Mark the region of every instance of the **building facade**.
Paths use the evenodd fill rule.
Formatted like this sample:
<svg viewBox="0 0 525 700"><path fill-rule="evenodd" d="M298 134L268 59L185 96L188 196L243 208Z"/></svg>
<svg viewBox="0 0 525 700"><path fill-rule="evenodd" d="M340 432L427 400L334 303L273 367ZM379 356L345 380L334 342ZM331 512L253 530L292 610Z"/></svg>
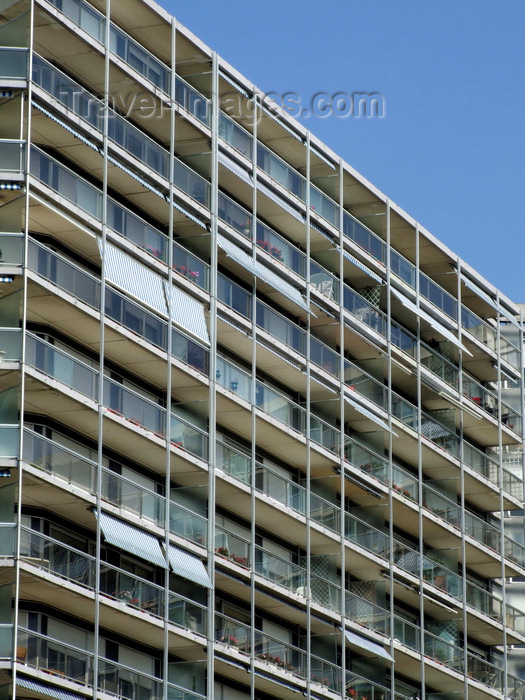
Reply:
<svg viewBox="0 0 525 700"><path fill-rule="evenodd" d="M525 570L525 547L514 517L523 507L523 365L519 309L300 125L276 109L258 90L156 4L143 0L0 0L0 698L213 700L327 699L384 700L523 700L525 683L518 650L525 642L525 603L519 593Z"/></svg>

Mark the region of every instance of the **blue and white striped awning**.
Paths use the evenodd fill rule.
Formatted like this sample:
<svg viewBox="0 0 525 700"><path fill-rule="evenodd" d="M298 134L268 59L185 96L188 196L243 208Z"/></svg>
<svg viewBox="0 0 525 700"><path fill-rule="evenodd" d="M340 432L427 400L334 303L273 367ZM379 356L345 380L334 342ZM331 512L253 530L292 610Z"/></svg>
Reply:
<svg viewBox="0 0 525 700"><path fill-rule="evenodd" d="M294 287L268 268L267 266L260 262L257 262L256 267L256 273L259 278L287 297L298 306L310 313L312 313L303 298L300 292Z"/></svg>
<svg viewBox="0 0 525 700"><path fill-rule="evenodd" d="M305 219L303 215L296 209L291 205L286 202L281 196L268 187L263 183L258 180L257 183L257 189L277 204L284 210L290 214L302 223L304 223Z"/></svg>
<svg viewBox="0 0 525 700"><path fill-rule="evenodd" d="M0 90L0 98L12 98L14 95L14 91L12 90Z"/></svg>
<svg viewBox="0 0 525 700"><path fill-rule="evenodd" d="M380 645L377 643L349 630L345 629L345 636L347 641L351 644L367 651L375 655L390 661L394 661L393 657Z"/></svg>
<svg viewBox="0 0 525 700"><path fill-rule="evenodd" d="M172 321L195 336L209 345L210 341L206 319L204 305L179 288L164 281L165 294L168 301L169 314Z"/></svg>
<svg viewBox="0 0 525 700"><path fill-rule="evenodd" d="M219 69L219 76L223 78L227 82L235 88L236 90L249 99L251 99L251 95L243 88L240 85L240 84L221 69Z"/></svg>
<svg viewBox="0 0 525 700"><path fill-rule="evenodd" d="M21 675L17 675L16 684L18 686L34 692L42 694L55 699L56 700L86 700L86 696L69 692L55 686L51 686L47 684Z"/></svg>
<svg viewBox="0 0 525 700"><path fill-rule="evenodd" d="M429 323L435 330L466 353L471 356L472 354L453 333L446 328L430 314L420 308L403 294L397 291L394 287L390 287L392 292L401 302L405 306L418 316Z"/></svg>
<svg viewBox="0 0 525 700"><path fill-rule="evenodd" d="M395 436L398 437L397 433L381 418L377 415L363 406L357 401L348 395L345 390L344 396L344 400L350 405L363 415L371 420L381 427Z"/></svg>
<svg viewBox="0 0 525 700"><path fill-rule="evenodd" d="M321 227L312 219L310 219L310 228L311 228L319 233L333 244L334 244L334 236L326 231Z"/></svg>
<svg viewBox="0 0 525 700"><path fill-rule="evenodd" d="M20 190L24 187L23 183L17 182L3 182L1 183L0 184L0 190Z"/></svg>
<svg viewBox="0 0 525 700"><path fill-rule="evenodd" d="M36 108L44 114L49 118L60 125L66 130L88 146L100 153L101 151L99 146L88 139L78 132L78 131L71 127L61 119L57 117L43 107L35 101L32 101L32 106Z"/></svg>
<svg viewBox="0 0 525 700"><path fill-rule="evenodd" d="M145 180L132 170L122 164L119 160L108 154L107 159L127 174L138 182L144 187L166 201L166 196L159 190Z"/></svg>
<svg viewBox="0 0 525 700"><path fill-rule="evenodd" d="M106 280L113 284L164 315L168 315L168 311L161 276L156 274L111 244L106 243L105 250L105 264L104 268Z"/></svg>
<svg viewBox="0 0 525 700"><path fill-rule="evenodd" d="M244 181L251 186L253 186L253 178L244 168L239 165L232 159L227 155L220 151L218 153L218 161L232 172L238 177Z"/></svg>
<svg viewBox="0 0 525 700"><path fill-rule="evenodd" d="M102 532L106 541L111 544L154 564L161 567L166 568L166 562L159 543L158 539L152 535L140 529L126 523L103 512L95 513L99 520Z"/></svg>
<svg viewBox="0 0 525 700"><path fill-rule="evenodd" d="M383 279L352 255L343 249L343 255L346 259L357 267L364 272L374 280L380 284L383 283Z"/></svg>
<svg viewBox="0 0 525 700"><path fill-rule="evenodd" d="M220 234L217 234L217 242L220 248L231 258L245 269L255 275L257 275L257 268L252 257L238 246Z"/></svg>
<svg viewBox="0 0 525 700"><path fill-rule="evenodd" d="M314 146L310 143L310 149L312 153L326 164L332 169L334 170L336 169L336 165L326 156L319 150Z"/></svg>
<svg viewBox="0 0 525 700"><path fill-rule="evenodd" d="M286 124L285 124L280 116L271 112L271 110L261 103L260 105L262 109L262 111L289 133L291 135L295 138L302 143L304 143L303 137Z"/></svg>
<svg viewBox="0 0 525 700"><path fill-rule="evenodd" d="M461 279L467 288L471 290L493 308L500 314L503 315L513 323L517 325L516 318L508 311L498 304L498 302L476 284L462 274Z"/></svg>
<svg viewBox="0 0 525 700"><path fill-rule="evenodd" d="M197 217L189 212L189 211L174 201L173 203L173 207L185 215L186 217L206 230L207 230L206 224Z"/></svg>
<svg viewBox="0 0 525 700"><path fill-rule="evenodd" d="M201 559L177 547L170 545L168 551L169 560L172 571L176 574L207 588L212 588L212 583Z"/></svg>

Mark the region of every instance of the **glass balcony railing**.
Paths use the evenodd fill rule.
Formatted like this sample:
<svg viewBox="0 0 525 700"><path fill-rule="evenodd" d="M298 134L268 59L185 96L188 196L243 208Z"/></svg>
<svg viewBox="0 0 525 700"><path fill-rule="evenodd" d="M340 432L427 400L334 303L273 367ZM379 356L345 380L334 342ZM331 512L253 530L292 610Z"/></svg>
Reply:
<svg viewBox="0 0 525 700"><path fill-rule="evenodd" d="M178 535L197 544L206 546L207 536L207 529L208 523L207 518L202 516L183 506L171 500L170 505L170 532Z"/></svg>
<svg viewBox="0 0 525 700"><path fill-rule="evenodd" d="M38 634L23 628L18 628L17 644L19 648L24 650L25 663L29 666L83 685L88 685L92 682L93 660L93 655L85 650L45 635Z"/></svg>
<svg viewBox="0 0 525 700"><path fill-rule="evenodd" d="M12 523L0 523L0 557L5 558L11 558L15 556L15 546L16 526Z"/></svg>
<svg viewBox="0 0 525 700"><path fill-rule="evenodd" d="M169 622L177 626L202 635L206 634L207 611L206 607L195 602L178 594L170 593L169 598Z"/></svg>
<svg viewBox="0 0 525 700"><path fill-rule="evenodd" d="M0 328L0 368L2 362L16 362L20 361L21 357L22 334L21 329L7 328Z"/></svg>
<svg viewBox="0 0 525 700"><path fill-rule="evenodd" d="M490 350L494 352L498 352L498 338L497 329L482 319L463 305L461 308L461 325L463 329L476 338ZM508 339L500 335L499 344L500 342L499 353L512 367L519 370L521 366L521 350L510 342Z"/></svg>
<svg viewBox="0 0 525 700"><path fill-rule="evenodd" d="M192 425L188 422L173 414L171 416L171 443L184 450L207 461L208 449L208 434L203 430Z"/></svg>
<svg viewBox="0 0 525 700"><path fill-rule="evenodd" d="M101 498L123 510L150 521L160 527L164 527L165 517L165 501L164 497L109 469L104 468L102 474L102 483Z"/></svg>
<svg viewBox="0 0 525 700"><path fill-rule="evenodd" d="M164 608L164 588L154 584L144 579L103 562L100 571L100 592L104 595L118 601L124 602L125 604L158 617L162 617Z"/></svg>
<svg viewBox="0 0 525 700"><path fill-rule="evenodd" d="M251 134L240 126L232 119L222 112L220 112L218 130L219 136L237 151L251 161L252 160L253 138Z"/></svg>
<svg viewBox="0 0 525 700"><path fill-rule="evenodd" d="M345 538L351 542L376 555L388 559L390 546L390 539L387 533L380 530L361 520L354 515L347 512L345 514Z"/></svg>
<svg viewBox="0 0 525 700"><path fill-rule="evenodd" d="M258 220L257 219L256 232L256 238L257 246L269 254L275 259L281 262L288 268L300 276L304 279L306 274L306 255L295 246L290 243L283 237Z"/></svg>
<svg viewBox="0 0 525 700"><path fill-rule="evenodd" d="M218 356L216 362L216 380L218 384L226 389L231 391L247 401L251 401L252 389L252 379L250 374L246 371L228 361L223 358Z"/></svg>
<svg viewBox="0 0 525 700"><path fill-rule="evenodd" d="M262 302L257 300L256 315L256 322L258 327L266 331L273 337L294 350L301 355L305 355L306 345L306 332L296 324L288 320L281 314Z"/></svg>
<svg viewBox="0 0 525 700"><path fill-rule="evenodd" d="M469 399L476 405L489 414L498 417L498 405L501 405L501 421L510 428L520 432L521 430L521 415L507 404L503 401L499 401L496 393L484 387L479 383L464 373L463 375L462 388L463 396Z"/></svg>
<svg viewBox="0 0 525 700"><path fill-rule="evenodd" d="M202 289L209 290L210 266L188 251L187 249L175 242L173 244L173 261L172 265L174 270L187 279L194 283Z"/></svg>
<svg viewBox="0 0 525 700"><path fill-rule="evenodd" d="M63 197L86 213L100 221L102 210L102 196L99 190L81 178L75 173L48 156L42 151L33 146L31 150L30 165L30 174L49 187L58 195Z"/></svg>
<svg viewBox="0 0 525 700"><path fill-rule="evenodd" d="M354 439L347 438L345 442L344 453L345 460L385 484L389 484L389 467L388 460L356 442Z"/></svg>
<svg viewBox="0 0 525 700"><path fill-rule="evenodd" d="M133 424L159 435L164 435L165 429L165 410L160 406L151 400L141 396L137 393L129 389L118 382L106 377L104 379L104 394L103 401L105 406L112 412L125 418Z"/></svg>
<svg viewBox="0 0 525 700"><path fill-rule="evenodd" d="M385 266L386 263L386 244L378 235L374 233L349 213L345 211L343 214L343 234L347 237Z"/></svg>
<svg viewBox="0 0 525 700"><path fill-rule="evenodd" d="M352 698L355 700L362 700L363 697L366 700L390 700L391 696L390 692L386 687L371 681L350 671L347 671L345 683L346 693L345 697Z"/></svg>
<svg viewBox="0 0 525 700"><path fill-rule="evenodd" d="M310 184L310 210L317 214L334 227L339 229L339 206L329 197L313 184Z"/></svg>
<svg viewBox="0 0 525 700"><path fill-rule="evenodd" d="M251 626L240 622L230 617L215 612L215 639L231 648L235 648L244 653L250 654L251 642Z"/></svg>
<svg viewBox="0 0 525 700"><path fill-rule="evenodd" d="M48 536L43 535L26 527L21 527L20 550L20 557L25 560L43 570L67 580L75 584L91 589L95 588L96 561L94 557L89 555Z"/></svg>
<svg viewBox="0 0 525 700"><path fill-rule="evenodd" d="M306 652L298 648L256 630L254 637L254 644L253 653L255 657L267 663L270 668L273 667L290 672L302 678L306 678Z"/></svg>
<svg viewBox="0 0 525 700"><path fill-rule="evenodd" d="M14 79L24 80L28 80L28 49L21 47L10 47L0 46L0 80L16 80Z"/></svg>
<svg viewBox="0 0 525 700"><path fill-rule="evenodd" d="M24 238L23 234L17 233L0 233L0 269L5 266L13 267L22 265L24 260Z"/></svg>
<svg viewBox="0 0 525 700"><path fill-rule="evenodd" d="M21 174L25 169L26 143L18 140L0 139L0 174Z"/></svg>
<svg viewBox="0 0 525 700"><path fill-rule="evenodd" d="M89 459L31 430L26 428L23 435L23 459L28 463L64 480L69 484L73 484L94 493L96 478L96 462Z"/></svg>
<svg viewBox="0 0 525 700"><path fill-rule="evenodd" d="M388 636L390 628L390 615L389 611L359 595L346 591L345 594L345 617L367 628Z"/></svg>
<svg viewBox="0 0 525 700"><path fill-rule="evenodd" d="M305 178L275 154L262 144L258 142L257 147L257 165L274 180L304 202L306 182Z"/></svg>
<svg viewBox="0 0 525 700"><path fill-rule="evenodd" d="M250 456L221 442L217 442L216 449L216 466L227 474L247 484L251 483L251 477L252 469Z"/></svg>
<svg viewBox="0 0 525 700"><path fill-rule="evenodd" d="M249 540L234 534L225 529L220 527L215 527L215 550L216 554L225 559L233 562L244 568L251 568L251 545Z"/></svg>
<svg viewBox="0 0 525 700"><path fill-rule="evenodd" d="M26 333L26 362L34 368L93 400L97 400L97 385L98 373L85 363L71 356L31 333Z"/></svg>
<svg viewBox="0 0 525 700"><path fill-rule="evenodd" d="M100 281L90 274L72 263L55 251L50 250L33 239L29 239L28 248L28 265L30 269L93 308L98 310L100 306Z"/></svg>

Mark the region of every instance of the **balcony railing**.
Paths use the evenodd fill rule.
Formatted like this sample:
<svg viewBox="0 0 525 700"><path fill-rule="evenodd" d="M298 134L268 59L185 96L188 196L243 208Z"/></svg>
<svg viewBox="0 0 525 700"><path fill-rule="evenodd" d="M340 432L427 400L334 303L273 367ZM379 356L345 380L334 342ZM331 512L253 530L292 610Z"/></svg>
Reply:
<svg viewBox="0 0 525 700"><path fill-rule="evenodd" d="M0 174L22 174L25 169L26 143L23 141L7 139L0 139Z"/></svg>
<svg viewBox="0 0 525 700"><path fill-rule="evenodd" d="M0 80L28 80L28 49L20 47L12 47L0 46Z"/></svg>

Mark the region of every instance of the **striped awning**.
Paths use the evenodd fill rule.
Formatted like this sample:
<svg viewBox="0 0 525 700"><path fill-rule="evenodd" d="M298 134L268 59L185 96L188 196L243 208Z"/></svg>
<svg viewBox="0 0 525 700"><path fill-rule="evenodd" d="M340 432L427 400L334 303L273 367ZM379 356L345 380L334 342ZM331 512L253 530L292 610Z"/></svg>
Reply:
<svg viewBox="0 0 525 700"><path fill-rule="evenodd" d="M62 689L21 675L17 675L16 685L25 689L51 697L57 700L86 700L86 696L66 691Z"/></svg>
<svg viewBox="0 0 525 700"><path fill-rule="evenodd" d="M152 535L140 529L126 523L103 512L95 513L99 520L102 532L106 542L122 549L160 567L166 568L166 562L159 543L158 539Z"/></svg>
<svg viewBox="0 0 525 700"><path fill-rule="evenodd" d="M398 437L397 433L382 419L377 415L370 410L366 408L357 401L349 396L345 390L344 397L345 401L359 412L374 422L381 427L395 436Z"/></svg>
<svg viewBox="0 0 525 700"><path fill-rule="evenodd" d="M156 274L140 263L113 245L106 243L105 250L105 277L108 281L164 315L168 313L161 276Z"/></svg>
<svg viewBox="0 0 525 700"><path fill-rule="evenodd" d="M32 106L36 108L45 115L52 120L57 123L74 136L87 145L98 152L100 152L100 147L81 134L76 130L71 127L61 119L57 117L36 102L32 101Z"/></svg>
<svg viewBox="0 0 525 700"><path fill-rule="evenodd" d="M239 165L232 159L227 155L220 151L218 153L218 161L232 172L238 177L244 181L251 186L253 186L253 178L244 168Z"/></svg>
<svg viewBox="0 0 525 700"><path fill-rule="evenodd" d="M172 571L176 574L207 588L212 588L212 583L201 559L177 547L170 545L168 551L169 560Z"/></svg>
<svg viewBox="0 0 525 700"><path fill-rule="evenodd" d="M413 302L393 287L390 288L396 298L398 298L400 302L418 316L429 323L435 330L448 340L464 351L469 355L473 355L468 350L453 333L446 328L430 314L420 308Z"/></svg>
<svg viewBox="0 0 525 700"><path fill-rule="evenodd" d="M303 298L300 292L294 287L268 268L267 266L260 262L257 262L256 267L256 273L259 278L287 297L298 306L310 313L312 313Z"/></svg>
<svg viewBox="0 0 525 700"><path fill-rule="evenodd" d="M273 201L279 205L282 209L286 211L302 223L306 222L305 221L304 216L296 209L285 201L282 197L264 184L258 180L257 183L257 189Z"/></svg>
<svg viewBox="0 0 525 700"><path fill-rule="evenodd" d="M372 654L393 662L393 658L381 645L358 634L345 629L345 636L347 641L351 644L372 653Z"/></svg>
<svg viewBox="0 0 525 700"><path fill-rule="evenodd" d="M219 69L219 76L223 78L227 82L231 85L244 96L248 98L252 98L245 89L240 86L240 84L221 69Z"/></svg>
<svg viewBox="0 0 525 700"><path fill-rule="evenodd" d="M253 275L257 275L257 269L252 257L238 246L223 236L218 233L217 242L220 248L231 258L245 269L252 273Z"/></svg>
<svg viewBox="0 0 525 700"><path fill-rule="evenodd" d="M516 318L508 311L498 304L498 302L476 284L462 274L461 279L467 288L468 288L493 308L500 314L503 315L512 322L517 325Z"/></svg>
<svg viewBox="0 0 525 700"><path fill-rule="evenodd" d="M359 260L349 253L343 249L343 256L350 262L363 271L375 281L379 283L379 284L383 283L383 279L378 275L371 270L365 265L359 261Z"/></svg>
<svg viewBox="0 0 525 700"><path fill-rule="evenodd" d="M188 331L202 341L209 345L210 341L206 319L204 305L179 288L164 281L165 294L168 301L169 314L172 321L182 328Z"/></svg>
<svg viewBox="0 0 525 700"><path fill-rule="evenodd" d="M185 215L189 219L201 227L207 230L206 224L197 217L189 212L189 211L174 201L173 203L173 207Z"/></svg>
<svg viewBox="0 0 525 700"><path fill-rule="evenodd" d="M159 190L145 180L132 170L122 164L119 160L108 154L107 159L112 163L118 167L124 172L137 181L144 187L163 199L166 199L166 196Z"/></svg>

